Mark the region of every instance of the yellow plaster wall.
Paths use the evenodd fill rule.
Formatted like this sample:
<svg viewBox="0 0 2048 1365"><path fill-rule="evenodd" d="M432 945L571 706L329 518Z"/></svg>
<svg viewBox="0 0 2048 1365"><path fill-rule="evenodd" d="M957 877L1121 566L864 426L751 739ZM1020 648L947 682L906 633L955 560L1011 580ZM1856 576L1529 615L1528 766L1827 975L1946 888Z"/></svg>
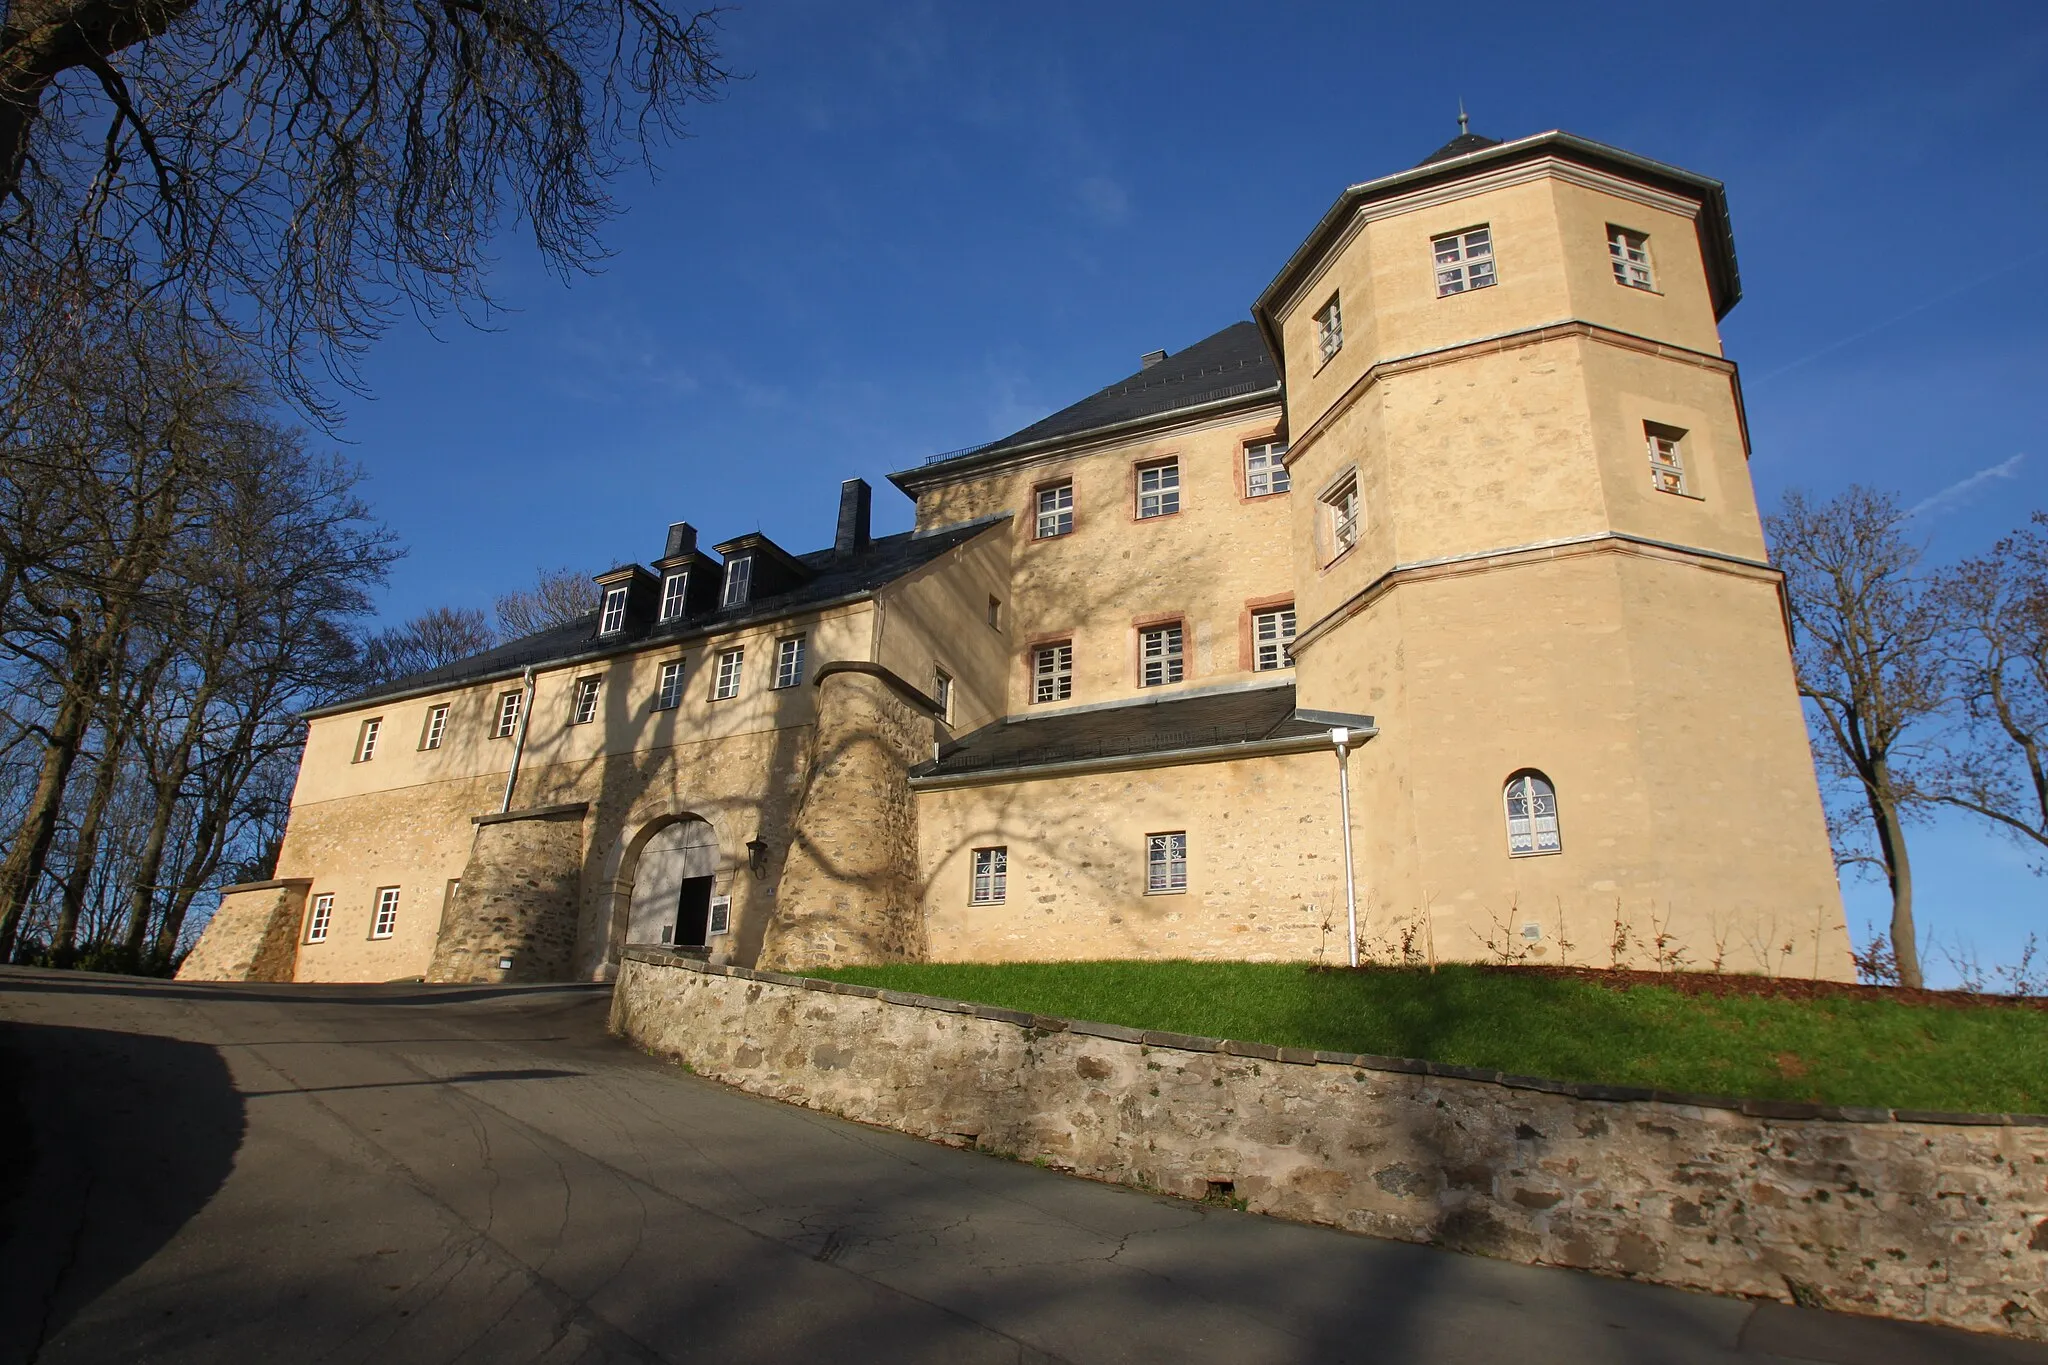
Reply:
<svg viewBox="0 0 2048 1365"><path fill-rule="evenodd" d="M875 659L913 686L932 696L935 668L942 668L954 679L950 733L964 734L1003 716L1007 709L1011 661L1007 632L987 624L988 598L1009 599L1014 521L975 538L877 595Z"/></svg>
<svg viewBox="0 0 2048 1365"><path fill-rule="evenodd" d="M1007 660L1007 713L1057 709L1031 704L1027 656L1036 643L1070 637L1075 650L1073 706L1253 680L1243 653L1249 601L1290 600L1294 569L1288 529L1293 494L1243 497L1243 446L1278 430L1277 406L1221 421L961 479L920 496L919 526L943 525L1003 511L1015 512L1011 586L1004 600L1002 632ZM1138 685L1138 625L1177 616L1185 623L1186 676L1178 687L1142 688ZM1171 456L1181 460L1181 512L1141 521L1136 518L1135 466ZM1036 540L1034 489L1070 477L1075 487L1075 529L1070 535Z"/></svg>
<svg viewBox="0 0 2048 1365"><path fill-rule="evenodd" d="M1305 960L1344 954L1344 900L1334 757L1316 753L922 791L918 798L926 936L931 960L960 961L1138 958ZM1146 835L1180 830L1189 833L1188 889L1185 894L1146 895ZM970 905L972 850L998 845L1009 850L1007 898L1002 905Z"/></svg>

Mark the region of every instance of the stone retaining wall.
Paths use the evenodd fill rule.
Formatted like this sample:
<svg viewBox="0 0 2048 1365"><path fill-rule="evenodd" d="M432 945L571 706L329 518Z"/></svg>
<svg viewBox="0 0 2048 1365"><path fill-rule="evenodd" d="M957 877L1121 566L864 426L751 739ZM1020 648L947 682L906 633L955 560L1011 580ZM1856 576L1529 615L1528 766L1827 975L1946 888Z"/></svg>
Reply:
<svg viewBox="0 0 2048 1365"><path fill-rule="evenodd" d="M230 885L221 889L219 906L176 974L178 980L227 981L288 981L293 980L297 945L310 881L301 877Z"/></svg>
<svg viewBox="0 0 2048 1365"><path fill-rule="evenodd" d="M1520 1261L1572 1267L1725 1294L1760 1297L2048 1340L2048 1117L1954 1115L1720 1099L1548 1081L1397 1059L1299 1050L1122 1028L701 963L634 949L622 965L611 1016L616 1033L745 1090L932 1139L1034 1159L1064 1171L1194 1198L1227 1197L1252 1211Z"/></svg>

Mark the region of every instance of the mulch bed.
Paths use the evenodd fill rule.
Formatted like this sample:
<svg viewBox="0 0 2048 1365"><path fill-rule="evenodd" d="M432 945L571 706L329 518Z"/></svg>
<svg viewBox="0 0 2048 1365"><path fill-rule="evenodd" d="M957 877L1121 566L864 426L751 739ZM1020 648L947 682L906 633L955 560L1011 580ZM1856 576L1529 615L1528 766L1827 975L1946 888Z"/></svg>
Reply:
<svg viewBox="0 0 2048 1365"><path fill-rule="evenodd" d="M2028 997L1949 990L1913 989L1797 978L1728 973L1678 972L1529 965L1473 964L1474 969L1490 973L1531 974L1574 980L1616 991L1651 985L1691 996L1758 997L1806 1001L1837 998L1871 1000L1905 1005L1950 1008L1999 1007L2048 1010L2048 997ZM1361 966L1360 971L1389 969Z"/></svg>

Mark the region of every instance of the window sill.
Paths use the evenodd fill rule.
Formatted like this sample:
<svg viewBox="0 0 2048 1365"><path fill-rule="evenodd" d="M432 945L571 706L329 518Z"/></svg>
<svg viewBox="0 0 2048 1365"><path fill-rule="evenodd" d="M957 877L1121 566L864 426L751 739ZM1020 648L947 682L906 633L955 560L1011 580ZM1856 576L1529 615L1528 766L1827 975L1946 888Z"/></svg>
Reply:
<svg viewBox="0 0 2048 1365"><path fill-rule="evenodd" d="M1336 555L1324 562L1319 572L1327 573L1343 561L1356 553L1358 547L1355 543L1341 551Z"/></svg>
<svg viewBox="0 0 2048 1365"><path fill-rule="evenodd" d="M1545 850L1533 850L1522 852L1510 851L1508 856L1512 859L1520 859L1553 856L1561 856L1562 848Z"/></svg>
<svg viewBox="0 0 2048 1365"><path fill-rule="evenodd" d="M1618 286L1636 292L1661 297L1665 292L1652 286L1634 285L1617 279L1613 282Z"/></svg>
<svg viewBox="0 0 2048 1365"><path fill-rule="evenodd" d="M1175 890L1154 890L1148 889L1144 894L1148 896L1178 896L1188 894L1186 888Z"/></svg>
<svg viewBox="0 0 2048 1365"><path fill-rule="evenodd" d="M1685 490L1653 489L1657 494L1699 502L1705 502L1704 495Z"/></svg>
<svg viewBox="0 0 2048 1365"><path fill-rule="evenodd" d="M1141 512L1136 513L1132 519L1136 522L1167 520L1181 514L1182 509L1176 507L1173 511L1158 512L1149 514Z"/></svg>

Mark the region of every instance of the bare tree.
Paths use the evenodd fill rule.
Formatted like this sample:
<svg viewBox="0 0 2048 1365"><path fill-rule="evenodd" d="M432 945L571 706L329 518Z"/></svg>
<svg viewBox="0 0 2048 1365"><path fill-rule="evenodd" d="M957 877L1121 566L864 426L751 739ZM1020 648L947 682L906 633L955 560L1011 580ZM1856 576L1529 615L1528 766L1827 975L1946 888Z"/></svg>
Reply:
<svg viewBox="0 0 2048 1365"><path fill-rule="evenodd" d="M371 637L363 650L365 682L382 683L428 671L472 656L492 647L497 640L483 611L472 608L437 607Z"/></svg>
<svg viewBox="0 0 2048 1365"><path fill-rule="evenodd" d="M524 219L545 259L561 270L587 266L601 255L594 233L614 209L605 187L618 170L680 131L687 104L716 96L727 78L715 42L715 14L674 10L661 0L377 0L325 6L305 0L13 0L0 28L0 282L13 291L20 273L54 271L86 291L126 281L221 331L259 341L288 390L317 409L319 396L307 379L308 347L347 382L351 355L402 306L432 315L452 304L486 300L479 285L486 244L508 219Z"/></svg>
<svg viewBox="0 0 2048 1365"><path fill-rule="evenodd" d="M1922 985L1913 910L1913 882L1904 826L1908 810L1927 798L1915 785L1914 765L1925 756L1925 731L1947 704L1942 656L1949 631L1941 609L1920 574L1920 551L1904 535L1905 514L1890 495L1855 485L1831 502L1816 506L1792 491L1766 523L1776 562L1785 575L1799 689L1809 702L1816 754L1823 772L1863 810L1876 854L1837 844L1837 861L1873 863L1882 869L1892 894L1891 945L1902 986Z"/></svg>
<svg viewBox="0 0 2048 1365"><path fill-rule="evenodd" d="M1926 781L1931 799L1980 815L2048 860L2048 514L2036 513L2029 527L1998 542L1988 554L1968 559L1936 577L1936 592L1942 613L1957 624L1948 659L1968 721L1963 744L1952 747Z"/></svg>
<svg viewBox="0 0 2048 1365"><path fill-rule="evenodd" d="M493 605L500 638L517 639L591 615L594 610L592 576L561 567L555 570L537 569L534 586L502 594Z"/></svg>

